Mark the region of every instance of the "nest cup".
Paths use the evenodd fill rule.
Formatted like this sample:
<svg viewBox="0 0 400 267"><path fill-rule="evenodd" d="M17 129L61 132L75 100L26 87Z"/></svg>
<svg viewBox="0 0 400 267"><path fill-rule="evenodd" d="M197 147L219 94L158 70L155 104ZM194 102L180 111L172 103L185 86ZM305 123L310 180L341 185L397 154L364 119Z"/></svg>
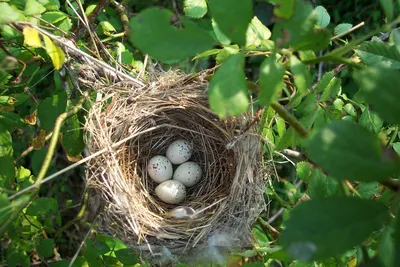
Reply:
<svg viewBox="0 0 400 267"><path fill-rule="evenodd" d="M154 264L162 265L179 261L200 261L206 257L211 261L220 261L226 251L239 250L252 245L251 227L257 217L266 207L263 193L265 188L266 168L262 162L262 150L261 139L255 134L256 130L249 113L237 118L222 121L208 108L207 93L208 83L204 77L206 73L189 76L185 76L169 71L153 82L141 87L128 82L119 82L110 86L97 82L91 84L97 91L99 101L95 102L89 112L86 127L89 133L88 146L89 155L105 151L88 162L87 177L87 185L92 196L92 210L98 215L99 229L120 239L130 247L138 249L144 257L151 258ZM156 155L165 155L168 146L177 139L185 139L193 145L193 154L190 160L199 163L203 173L201 181L193 187L188 188L186 199L178 205L195 209L194 216L181 218L171 217L170 211L178 206L166 204L155 196L156 183L147 175L147 166L149 159Z"/></svg>

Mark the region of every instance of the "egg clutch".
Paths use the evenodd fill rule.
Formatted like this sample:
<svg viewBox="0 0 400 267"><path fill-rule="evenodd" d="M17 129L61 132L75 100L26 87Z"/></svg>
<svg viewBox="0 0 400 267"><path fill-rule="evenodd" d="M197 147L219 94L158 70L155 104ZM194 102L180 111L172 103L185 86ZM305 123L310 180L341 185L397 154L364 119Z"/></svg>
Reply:
<svg viewBox="0 0 400 267"><path fill-rule="evenodd" d="M175 141L169 145L166 152L166 156L158 155L153 157L149 160L147 168L148 174L152 180L159 184L155 190L157 197L167 204L179 204L186 198L186 188L196 185L200 180L202 176L202 171L200 166L196 163L188 160L191 158L193 151L193 147L188 141L180 139ZM178 166L174 171L173 164Z"/></svg>

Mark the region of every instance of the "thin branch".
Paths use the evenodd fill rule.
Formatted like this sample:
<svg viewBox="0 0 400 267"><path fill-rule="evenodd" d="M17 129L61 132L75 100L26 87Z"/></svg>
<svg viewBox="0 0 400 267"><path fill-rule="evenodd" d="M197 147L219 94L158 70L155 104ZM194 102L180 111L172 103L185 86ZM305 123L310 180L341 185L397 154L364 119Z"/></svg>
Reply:
<svg viewBox="0 0 400 267"><path fill-rule="evenodd" d="M271 106L282 118L300 134L300 136L304 137L304 138L308 136L308 131L300 122L281 105L277 103L272 103Z"/></svg>
<svg viewBox="0 0 400 267"><path fill-rule="evenodd" d="M73 264L77 258L85 243L85 242L88 238L93 228L98 216L96 216L96 217L93 221L89 229L81 243L75 254L71 260L68 266L68 267L72 267L73 265Z"/></svg>
<svg viewBox="0 0 400 267"><path fill-rule="evenodd" d="M50 165L52 158L53 158L58 141L59 134L61 130L61 128L65 120L70 117L76 114L81 110L83 105L86 100L88 94L86 93L76 105L67 112L60 115L57 117L53 131L53 132L45 158L40 170L37 176L35 184L40 184L41 180L42 181L46 174Z"/></svg>
<svg viewBox="0 0 400 267"><path fill-rule="evenodd" d="M83 202L80 210L76 217L71 220L64 225L63 226L63 227L58 230L55 235L56 236L60 235L61 233L67 229L80 220L83 216L86 210L88 202L88 192L86 192L84 196Z"/></svg>
<svg viewBox="0 0 400 267"><path fill-rule="evenodd" d="M114 7L117 12L119 16L124 29L124 33L126 36L129 32L129 18L123 5L119 3L114 0L110 0L110 5Z"/></svg>
<svg viewBox="0 0 400 267"><path fill-rule="evenodd" d="M331 40L332 41L333 41L342 37L362 27L365 25L365 22L361 22L350 29L342 33L332 37Z"/></svg>
<svg viewBox="0 0 400 267"><path fill-rule="evenodd" d="M174 125L168 124L160 124L162 125L155 126L147 129L141 132L127 137L108 147L98 151L83 159L77 162L72 164L65 168L45 178L38 183L36 183L19 191L13 195L9 197L9 200L12 200L21 195L34 189L38 186L47 182L72 169L108 151L113 148L115 148L126 142L131 139L137 137L138 135L153 131L160 128L165 127L177 128L180 129L180 128Z"/></svg>
<svg viewBox="0 0 400 267"><path fill-rule="evenodd" d="M20 156L15 159L15 162L17 162L22 158L28 155L28 154L34 150L34 148L35 147L31 146L26 149L26 150L22 152ZM45 138L46 143L49 139L50 141L51 135L52 137L53 132L50 132Z"/></svg>

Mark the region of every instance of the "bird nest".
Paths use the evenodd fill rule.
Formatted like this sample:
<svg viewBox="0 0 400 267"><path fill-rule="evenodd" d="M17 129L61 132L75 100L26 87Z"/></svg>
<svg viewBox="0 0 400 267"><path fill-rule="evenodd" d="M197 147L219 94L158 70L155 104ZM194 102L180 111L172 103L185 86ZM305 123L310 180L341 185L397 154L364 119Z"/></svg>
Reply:
<svg viewBox="0 0 400 267"><path fill-rule="evenodd" d="M98 100L92 105L87 119L86 128L89 134L88 147L89 154L100 154L88 162L87 177L87 187L100 204L99 221L99 230L116 236L129 246L137 249L146 257L151 257L154 264L163 265L174 262L205 258L213 259L214 255L251 246L253 242L251 228L257 217L266 207L264 196L265 180L268 175L262 159L262 143L257 133L256 124L252 123L252 115L248 114L226 120L220 120L208 107L207 94L208 84L205 73L191 76L180 75L175 72L168 72L147 85L139 86L130 82L119 82L108 86L95 82L89 85L97 90ZM187 189L186 200L178 205L195 212L180 216L174 216L173 211L177 206L162 202L155 194L156 183L149 177L146 170L149 159L156 155L165 155L168 145L178 139L188 140L193 146L193 154L191 160L197 162L202 167L203 177L199 183ZM106 153L97 153L105 149Z"/></svg>

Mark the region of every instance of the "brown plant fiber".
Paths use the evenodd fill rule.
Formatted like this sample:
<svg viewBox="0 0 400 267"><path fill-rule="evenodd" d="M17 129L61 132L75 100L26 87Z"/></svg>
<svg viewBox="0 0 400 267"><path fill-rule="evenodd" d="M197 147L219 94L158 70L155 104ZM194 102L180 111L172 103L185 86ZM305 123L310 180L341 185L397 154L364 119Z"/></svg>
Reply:
<svg viewBox="0 0 400 267"><path fill-rule="evenodd" d="M205 77L206 73L189 76L185 76L172 72L166 72L156 80L144 86L139 86L129 82L120 82L107 86L100 82L94 82L89 85L97 91L99 101L93 103L88 116L86 126L88 133L88 150L90 155L104 148L110 148L106 152L88 162L87 177L87 185L91 193L100 200L99 221L101 230L119 238L126 244L141 251L145 255L154 257L161 254L165 249L180 258L195 247L210 246L210 236L216 233L227 233L232 242L228 246L235 250L251 245L253 240L251 228L257 217L266 207L264 196L265 181L268 175L262 159L262 143L257 134L256 124L251 124L251 114L246 114L239 117L223 121L218 118L208 107L207 93L208 83ZM147 161L155 155L164 155L169 144L178 139L185 139L192 143L194 153L191 159L201 165L203 173L202 179L195 187L188 188L186 200L179 205L194 208L197 212L192 218L181 219L167 216L168 212L177 206L164 203L155 196L156 183L147 175ZM112 145L124 139L128 140L118 147Z"/></svg>

